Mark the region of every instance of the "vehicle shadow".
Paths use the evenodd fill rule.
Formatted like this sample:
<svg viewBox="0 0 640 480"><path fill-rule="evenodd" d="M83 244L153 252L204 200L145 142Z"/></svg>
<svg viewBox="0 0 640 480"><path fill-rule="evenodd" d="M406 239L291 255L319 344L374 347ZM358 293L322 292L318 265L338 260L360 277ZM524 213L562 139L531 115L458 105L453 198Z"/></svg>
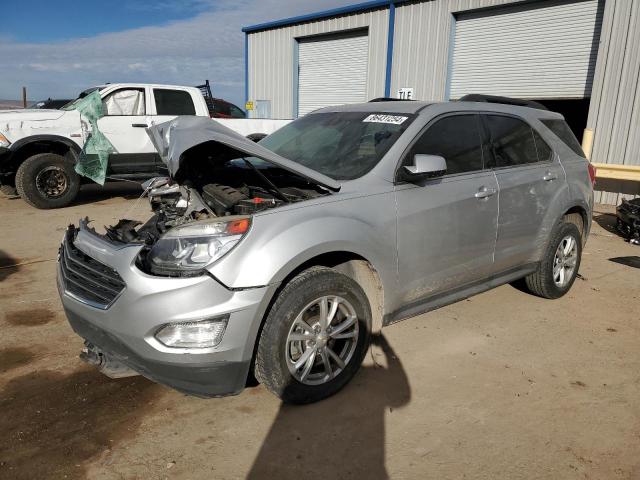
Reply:
<svg viewBox="0 0 640 480"><path fill-rule="evenodd" d="M627 266L640 269L640 256L624 256L622 257L617 257L609 258L609 261Z"/></svg>
<svg viewBox="0 0 640 480"><path fill-rule="evenodd" d="M93 203L115 197L121 197L127 199L137 199L143 192L141 185L135 182L108 182L103 186L93 183L82 185L81 189L76 198L71 205L75 206Z"/></svg>
<svg viewBox="0 0 640 480"><path fill-rule="evenodd" d="M274 479L327 478L335 479L348 478L385 479L389 478L385 465L385 415L410 402L411 394L407 377L401 363L384 337L380 335L373 339L374 365L363 367L349 385L336 395L315 404L301 406L282 404L247 478L252 479L270 478Z"/></svg>
<svg viewBox="0 0 640 480"><path fill-rule="evenodd" d="M17 480L48 479L87 479L86 462L108 453L122 441L134 437L145 416L153 413L152 402L161 392L161 387L141 377L112 380L94 369L84 367L69 373L46 369L36 370L13 378L4 384L0 392L0 431L2 435L0 442L0 478ZM37 354L37 349L20 347L0 351L0 359L9 363L3 370L28 365Z"/></svg>
<svg viewBox="0 0 640 480"><path fill-rule="evenodd" d="M2 250L0 250L0 282L4 281L10 276L15 273L19 271L18 260L10 256L9 254Z"/></svg>
<svg viewBox="0 0 640 480"><path fill-rule="evenodd" d="M621 233L616 227L617 218L615 214L605 213L601 213L597 214L594 214L593 219L598 225L608 232L624 238L624 237Z"/></svg>

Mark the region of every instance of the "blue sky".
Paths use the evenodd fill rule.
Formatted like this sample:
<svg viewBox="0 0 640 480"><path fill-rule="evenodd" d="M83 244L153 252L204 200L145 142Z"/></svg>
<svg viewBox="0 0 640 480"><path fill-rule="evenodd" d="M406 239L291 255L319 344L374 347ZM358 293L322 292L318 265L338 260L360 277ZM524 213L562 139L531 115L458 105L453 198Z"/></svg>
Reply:
<svg viewBox="0 0 640 480"><path fill-rule="evenodd" d="M215 95L239 104L243 102L243 41L242 26L357 3L349 0L157 0L117 1L23 0L14 3L9 0L0 0L2 19L0 30L0 99L18 99L23 85L27 87L30 99L75 97L80 90L92 85L107 82L148 82L193 85L201 83L208 78L212 82Z"/></svg>

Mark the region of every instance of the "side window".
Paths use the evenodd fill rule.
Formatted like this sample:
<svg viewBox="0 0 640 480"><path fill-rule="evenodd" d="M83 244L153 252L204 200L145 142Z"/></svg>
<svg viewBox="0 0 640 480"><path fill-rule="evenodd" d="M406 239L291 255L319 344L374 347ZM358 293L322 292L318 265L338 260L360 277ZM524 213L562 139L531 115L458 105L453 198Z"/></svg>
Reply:
<svg viewBox="0 0 640 480"><path fill-rule="evenodd" d="M542 138L538 132L534 129L532 129L535 143L539 161L544 162L549 162L553 160L553 151L549 146Z"/></svg>
<svg viewBox="0 0 640 480"><path fill-rule="evenodd" d="M478 116L474 114L448 116L432 124L410 150L410 159L417 154L425 154L438 155L445 158L447 165L447 174L453 174L481 170L483 166L482 158L481 137Z"/></svg>
<svg viewBox="0 0 640 480"><path fill-rule="evenodd" d="M586 158L581 146L576 137L566 122L566 121L558 119L541 119L540 121L546 126L570 148L578 155L584 158Z"/></svg>
<svg viewBox="0 0 640 480"><path fill-rule="evenodd" d="M111 93L102 100L104 116L132 116L145 115L145 98L143 89L122 89Z"/></svg>
<svg viewBox="0 0 640 480"><path fill-rule="evenodd" d="M232 118L245 118L245 113L239 108L232 104L229 104L230 108L230 113Z"/></svg>
<svg viewBox="0 0 640 480"><path fill-rule="evenodd" d="M195 115L195 108L191 96L187 91L166 89L154 89L155 102L157 115Z"/></svg>
<svg viewBox="0 0 640 480"><path fill-rule="evenodd" d="M515 166L538 162L538 157L532 129L528 124L521 120L511 117L496 115L484 115L491 141L491 148L495 161L496 167Z"/></svg>

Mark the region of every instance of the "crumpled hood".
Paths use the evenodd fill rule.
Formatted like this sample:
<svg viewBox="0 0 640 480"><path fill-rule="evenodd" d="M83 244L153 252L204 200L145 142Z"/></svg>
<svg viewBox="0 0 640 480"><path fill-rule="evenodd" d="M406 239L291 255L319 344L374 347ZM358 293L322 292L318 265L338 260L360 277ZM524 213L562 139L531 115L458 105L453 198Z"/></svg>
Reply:
<svg viewBox="0 0 640 480"><path fill-rule="evenodd" d="M332 190L336 191L340 190L340 183L329 177L278 155L215 121L205 117L185 116L178 116L173 120L152 126L146 129L163 162L167 165L170 174L173 178L180 167L183 153L191 148L200 144L213 141L232 148L238 152L238 157L247 156L252 156L262 159Z"/></svg>
<svg viewBox="0 0 640 480"><path fill-rule="evenodd" d="M63 116L67 112L63 110L49 109L22 109L18 110L6 110L0 112L0 123L10 121L27 121L50 120L55 120Z"/></svg>

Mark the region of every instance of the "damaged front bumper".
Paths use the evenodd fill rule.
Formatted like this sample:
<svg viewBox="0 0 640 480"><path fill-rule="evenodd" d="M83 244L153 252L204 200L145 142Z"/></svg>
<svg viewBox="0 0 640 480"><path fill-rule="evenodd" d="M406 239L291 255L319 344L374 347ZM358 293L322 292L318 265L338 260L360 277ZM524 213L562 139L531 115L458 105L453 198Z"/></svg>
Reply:
<svg viewBox="0 0 640 480"><path fill-rule="evenodd" d="M131 369L155 381L189 394L208 397L237 394L244 388L251 362L255 340L263 314L276 286L237 290L228 289L210 275L188 278L169 278L149 275L136 268L136 258L142 246L138 244L124 244L112 242L88 228L86 222L81 222L79 229L72 227L67 231L61 248L58 265L58 288L68 320L74 331L90 345L91 353L104 356L114 363ZM165 346L154 335L167 324L199 321L221 317L227 318L226 329L219 344L206 348L174 348Z"/></svg>

